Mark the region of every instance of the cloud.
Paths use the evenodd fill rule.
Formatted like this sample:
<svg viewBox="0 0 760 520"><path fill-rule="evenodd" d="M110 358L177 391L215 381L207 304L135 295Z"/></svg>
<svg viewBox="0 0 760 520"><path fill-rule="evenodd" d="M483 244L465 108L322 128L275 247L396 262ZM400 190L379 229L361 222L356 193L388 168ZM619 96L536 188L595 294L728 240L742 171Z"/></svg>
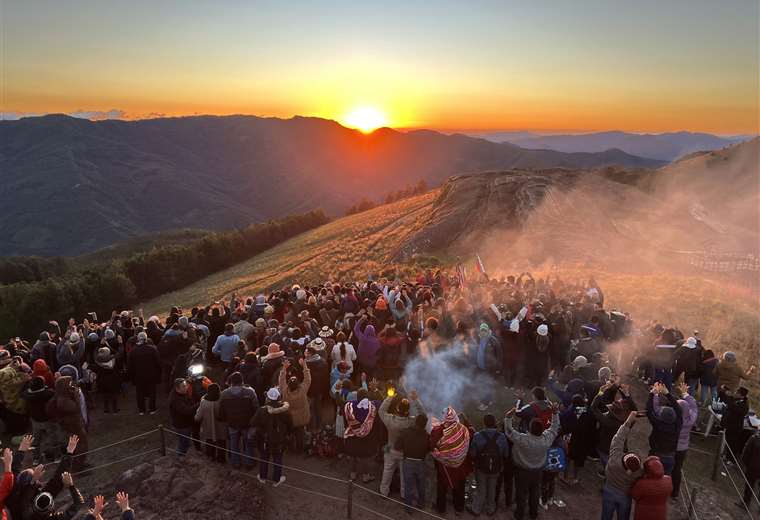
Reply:
<svg viewBox="0 0 760 520"><path fill-rule="evenodd" d="M21 119L23 117L31 117L43 115L44 114L37 113L23 112L10 111L6 112L0 112L0 120L7 120L9 121Z"/></svg>
<svg viewBox="0 0 760 520"><path fill-rule="evenodd" d="M127 114L124 110L116 109L112 109L107 111L89 110L78 109L78 110L67 114L73 117L91 120L95 121L115 119L126 119Z"/></svg>

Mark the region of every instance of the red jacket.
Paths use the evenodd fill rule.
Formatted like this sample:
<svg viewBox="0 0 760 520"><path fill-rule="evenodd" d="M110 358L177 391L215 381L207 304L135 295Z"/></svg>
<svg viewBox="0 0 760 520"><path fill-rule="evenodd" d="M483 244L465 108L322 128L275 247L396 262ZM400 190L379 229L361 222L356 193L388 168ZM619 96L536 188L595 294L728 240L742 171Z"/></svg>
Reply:
<svg viewBox="0 0 760 520"><path fill-rule="evenodd" d="M631 489L630 494L635 501L635 513L634 520L667 520L667 501L672 492L673 488L671 477L664 475L664 469L659 457L651 456L644 461L644 476L637 480Z"/></svg>
<svg viewBox="0 0 760 520"><path fill-rule="evenodd" d="M8 520L8 515L7 511L4 507L5 501L12 491L14 486L14 476L12 472L4 472L2 480L0 483L0 517L3 520Z"/></svg>

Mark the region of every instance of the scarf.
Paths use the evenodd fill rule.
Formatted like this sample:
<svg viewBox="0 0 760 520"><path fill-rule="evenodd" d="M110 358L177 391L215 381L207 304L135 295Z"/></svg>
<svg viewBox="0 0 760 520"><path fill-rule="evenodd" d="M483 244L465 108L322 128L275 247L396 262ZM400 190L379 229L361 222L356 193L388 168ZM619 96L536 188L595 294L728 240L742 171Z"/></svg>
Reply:
<svg viewBox="0 0 760 520"><path fill-rule="evenodd" d="M441 438L432 452L432 456L439 462L447 467L459 467L465 461L468 451L470 439L470 433L466 426L461 424L455 411L452 407L448 407L443 421L443 433Z"/></svg>
<svg viewBox="0 0 760 520"><path fill-rule="evenodd" d="M350 402L346 403L344 410L344 414L346 421L346 426L344 434L344 438L352 437L363 438L367 436L372 429L376 414L376 407L367 398L358 403Z"/></svg>

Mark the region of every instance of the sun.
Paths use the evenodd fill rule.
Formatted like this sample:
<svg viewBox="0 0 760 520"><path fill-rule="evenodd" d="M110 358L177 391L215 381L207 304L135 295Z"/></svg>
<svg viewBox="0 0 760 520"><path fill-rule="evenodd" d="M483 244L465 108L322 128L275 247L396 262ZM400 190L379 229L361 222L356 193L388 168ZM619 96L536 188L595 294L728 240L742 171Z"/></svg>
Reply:
<svg viewBox="0 0 760 520"><path fill-rule="evenodd" d="M364 133L370 133L376 129L387 125L387 117L379 110L370 106L357 107L342 119L346 126L357 129Z"/></svg>

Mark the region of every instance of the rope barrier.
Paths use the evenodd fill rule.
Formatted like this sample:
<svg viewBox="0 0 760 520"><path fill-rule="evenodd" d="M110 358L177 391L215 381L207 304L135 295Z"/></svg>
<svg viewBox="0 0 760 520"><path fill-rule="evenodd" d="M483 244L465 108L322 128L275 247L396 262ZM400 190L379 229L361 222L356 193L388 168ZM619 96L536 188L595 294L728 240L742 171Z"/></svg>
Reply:
<svg viewBox="0 0 760 520"><path fill-rule="evenodd" d="M338 478L326 475L311 472L298 468L281 464L276 464L272 461L259 458L240 452L235 452L235 451L202 441L180 433L167 428L163 429L165 431L201 444L206 446L210 446L228 453L234 453L246 459L269 464L273 466L278 466L283 469L286 469L306 474L312 476L326 479L344 484L348 484L348 480Z"/></svg>
<svg viewBox="0 0 760 520"><path fill-rule="evenodd" d="M378 496L386 500L397 503L412 510L420 512L437 519L441 520L445 520L444 518L428 511L412 506L408 506L403 502L396 499L390 497L361 485L357 484L356 488Z"/></svg>
<svg viewBox="0 0 760 520"><path fill-rule="evenodd" d="M754 518L750 511L748 505L744 502L742 493L739 490L729 470L724 461L722 461L725 470L737 494L740 498L740 500L746 511L750 519Z"/></svg>
<svg viewBox="0 0 760 520"><path fill-rule="evenodd" d="M291 485L286 482L279 485L306 492L314 495L332 499L343 503L347 503L347 499L307 489L302 487ZM253 475L242 472L238 472L237 474L245 476L252 479L255 478ZM170 450L173 451L177 450Z"/></svg>
<svg viewBox="0 0 760 520"><path fill-rule="evenodd" d="M123 462L132 459L152 453L156 452L161 450L158 447L153 449L149 450L136 454L114 461L97 466L86 469L72 474L72 476L80 475L81 474L94 472L96 470Z"/></svg>
<svg viewBox="0 0 760 520"><path fill-rule="evenodd" d="M72 459L86 455L92 454L117 445L128 442L154 433L160 430L157 428L152 430L109 444L101 447L95 448L86 452L79 453L72 455ZM60 463L60 458L59 460L49 463L43 465L44 469L45 468L56 465Z"/></svg>
<svg viewBox="0 0 760 520"><path fill-rule="evenodd" d="M692 512L695 519L699 520L695 503L692 499L691 493L689 490L689 483L687 478L686 473L682 467L681 471L684 487L690 506L690 510L688 506L686 509L690 519ZM684 506L686 506L685 501L684 502ZM683 493L681 497L683 499Z"/></svg>
<svg viewBox="0 0 760 520"><path fill-rule="evenodd" d="M376 515L382 518L389 520L398 520L381 513L373 510L367 507L357 503L358 504L354 504L357 508L361 509Z"/></svg>
<svg viewBox="0 0 760 520"><path fill-rule="evenodd" d="M730 456L731 456L735 463L735 464L744 480L746 485L751 491L754 498L756 502L760 505L760 500L755 492L754 487L749 482L742 468L741 469L741 464L738 458L734 454L732 449L729 443L726 443L726 447L728 448ZM724 467L726 466L724 462Z"/></svg>

